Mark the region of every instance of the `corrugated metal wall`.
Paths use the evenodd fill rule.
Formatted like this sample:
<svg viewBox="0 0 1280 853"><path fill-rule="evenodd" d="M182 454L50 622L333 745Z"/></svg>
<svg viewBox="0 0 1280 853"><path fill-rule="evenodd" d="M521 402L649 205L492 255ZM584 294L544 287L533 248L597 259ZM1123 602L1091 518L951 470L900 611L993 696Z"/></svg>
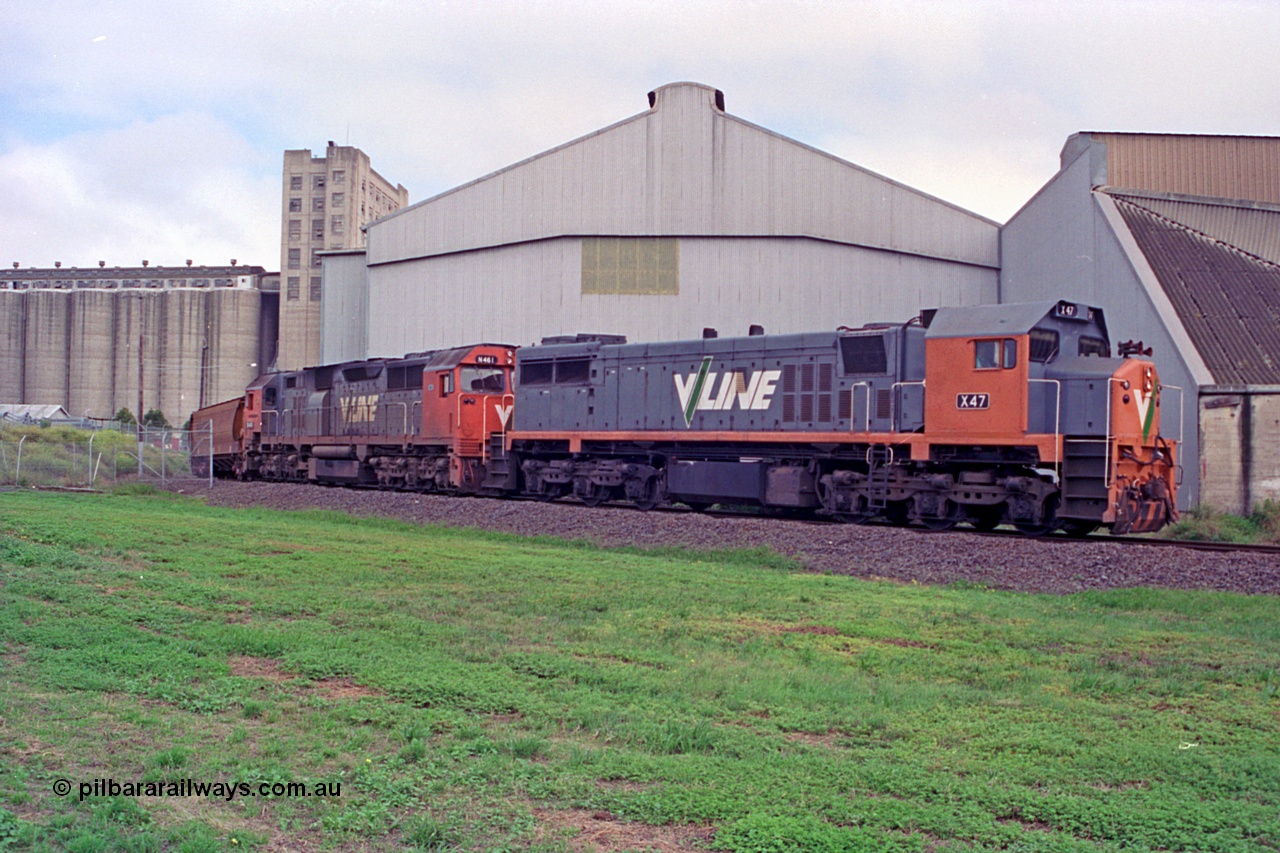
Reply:
<svg viewBox="0 0 1280 853"><path fill-rule="evenodd" d="M622 333L634 341L695 338L709 325L725 335L744 334L752 323L763 324L769 332L802 332L873 321L905 321L925 307L995 302L995 271L977 267L802 238L781 239L704 237L679 240L679 295L585 295L581 293L581 238L564 238L398 263L370 269L371 285L369 355L387 357L417 350L485 340L529 345L546 335L585 332Z"/></svg>
<svg viewBox="0 0 1280 853"><path fill-rule="evenodd" d="M1114 187L1141 189L1225 198L1244 199L1280 203L1280 138L1251 137L1093 133L1091 137L1107 144L1107 183Z"/></svg>

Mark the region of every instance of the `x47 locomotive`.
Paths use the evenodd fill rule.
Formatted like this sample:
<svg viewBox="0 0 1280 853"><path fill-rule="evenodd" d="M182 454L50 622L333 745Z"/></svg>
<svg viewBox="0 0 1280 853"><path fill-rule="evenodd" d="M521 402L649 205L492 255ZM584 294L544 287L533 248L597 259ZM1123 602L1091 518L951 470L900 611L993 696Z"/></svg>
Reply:
<svg viewBox="0 0 1280 853"><path fill-rule="evenodd" d="M521 492L546 499L572 494L587 504L626 499L645 509L670 500L699 508L715 503L756 505L782 510L814 510L854 523L880 516L897 523L916 521L939 530L963 522L983 530L1007 522L1030 534L1059 527L1079 535L1105 524L1115 533L1154 531L1176 517L1176 445L1160 433L1161 386L1153 363L1141 358L1113 358L1101 309L1064 302L935 309L906 324L880 324L830 332L639 344L584 337L518 350L515 426L494 449L485 487L494 492Z"/></svg>

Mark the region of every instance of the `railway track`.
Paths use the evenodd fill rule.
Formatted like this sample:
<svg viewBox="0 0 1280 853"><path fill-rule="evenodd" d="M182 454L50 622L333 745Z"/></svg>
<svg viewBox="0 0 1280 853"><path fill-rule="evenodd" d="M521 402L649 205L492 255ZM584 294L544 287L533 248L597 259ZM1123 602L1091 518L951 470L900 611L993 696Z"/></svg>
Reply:
<svg viewBox="0 0 1280 853"><path fill-rule="evenodd" d="M964 526L943 530L933 530L916 526L903 528L922 535L965 533L976 536L1018 540L1033 540L1042 542L1068 544L1098 544L1115 543L1170 548L1179 548L1210 552L1228 553L1239 552L1280 555L1280 545L1257 544L1158 538L1146 536L1097 533L1081 537L1075 537L1056 532L1033 538L1013 529L999 529L992 531L978 531ZM710 509L699 513L683 507L663 506L652 511L677 514L695 514L713 518L768 518L815 526L841 525L837 520L820 517L777 518L757 512L727 509ZM621 510L635 510L625 504L602 504L601 508ZM887 522L877 520L867 522L868 526L888 528L895 526Z"/></svg>

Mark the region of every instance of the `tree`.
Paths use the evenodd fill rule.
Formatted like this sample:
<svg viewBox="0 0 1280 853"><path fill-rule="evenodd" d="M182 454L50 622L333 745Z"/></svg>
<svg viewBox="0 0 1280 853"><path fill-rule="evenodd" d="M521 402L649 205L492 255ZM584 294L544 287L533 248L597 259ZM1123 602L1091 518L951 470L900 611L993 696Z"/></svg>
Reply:
<svg viewBox="0 0 1280 853"><path fill-rule="evenodd" d="M142 426L149 428L169 428L170 426L162 411L155 407L144 414L142 420Z"/></svg>
<svg viewBox="0 0 1280 853"><path fill-rule="evenodd" d="M133 413L127 408L127 407L123 407L115 413L114 418L116 421L123 425L131 425L137 422Z"/></svg>

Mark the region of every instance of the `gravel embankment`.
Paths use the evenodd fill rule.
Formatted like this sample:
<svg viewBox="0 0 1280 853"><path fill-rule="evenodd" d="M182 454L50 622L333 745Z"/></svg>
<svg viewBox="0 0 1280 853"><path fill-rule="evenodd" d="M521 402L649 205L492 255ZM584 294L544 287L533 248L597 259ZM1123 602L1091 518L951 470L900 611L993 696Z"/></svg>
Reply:
<svg viewBox="0 0 1280 853"><path fill-rule="evenodd" d="M700 549L769 548L793 558L813 571L927 584L967 581L1002 589L1060 594L1084 590L1142 586L1229 591L1254 594L1280 594L1280 561L1273 555L1254 553L1221 553L1100 541L1076 542L985 537L959 531L936 533L879 526L816 524L773 519L708 517L689 512L641 512L625 507L587 508L569 501L553 503L446 497L289 484L219 481L213 488L185 486L184 493L204 496L210 506L262 506L288 510L327 509L359 515L391 517L413 522L587 540L603 545L648 547L682 545Z"/></svg>

